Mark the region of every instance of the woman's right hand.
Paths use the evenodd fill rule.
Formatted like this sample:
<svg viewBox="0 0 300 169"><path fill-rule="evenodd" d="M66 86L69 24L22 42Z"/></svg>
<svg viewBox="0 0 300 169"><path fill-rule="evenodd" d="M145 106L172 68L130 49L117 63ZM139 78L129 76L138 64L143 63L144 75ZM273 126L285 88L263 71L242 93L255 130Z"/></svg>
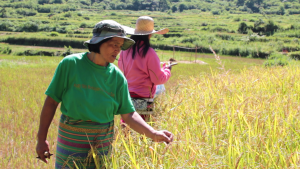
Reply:
<svg viewBox="0 0 300 169"><path fill-rule="evenodd" d="M38 141L37 145L36 146L36 152L38 156L39 158L40 156L40 159L46 163L48 163L48 161L46 159L44 154L46 151L49 152L49 144L47 140L43 141Z"/></svg>
<svg viewBox="0 0 300 169"><path fill-rule="evenodd" d="M168 64L168 66L165 62L163 65L164 70L165 69L169 69L171 72L172 66Z"/></svg>
<svg viewBox="0 0 300 169"><path fill-rule="evenodd" d="M158 142L166 142L168 144L172 142L174 137L172 133L166 130L163 130L159 131L155 131L153 137L152 136L153 141Z"/></svg>

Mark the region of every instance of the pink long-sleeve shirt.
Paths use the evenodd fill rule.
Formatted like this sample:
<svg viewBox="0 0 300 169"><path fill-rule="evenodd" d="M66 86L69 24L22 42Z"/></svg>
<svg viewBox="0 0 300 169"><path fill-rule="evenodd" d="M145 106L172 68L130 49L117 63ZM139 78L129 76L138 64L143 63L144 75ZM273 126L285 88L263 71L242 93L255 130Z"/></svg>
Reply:
<svg viewBox="0 0 300 169"><path fill-rule="evenodd" d="M153 98L156 90L156 85L163 84L167 82L171 75L170 69L161 68L160 64L160 60L154 49L150 47L145 57L143 59L136 51L134 60L132 57L132 50L129 49L125 51L121 51L119 60L118 61L118 66L123 72L128 82L129 92L133 92L137 94L142 97L149 98Z"/></svg>

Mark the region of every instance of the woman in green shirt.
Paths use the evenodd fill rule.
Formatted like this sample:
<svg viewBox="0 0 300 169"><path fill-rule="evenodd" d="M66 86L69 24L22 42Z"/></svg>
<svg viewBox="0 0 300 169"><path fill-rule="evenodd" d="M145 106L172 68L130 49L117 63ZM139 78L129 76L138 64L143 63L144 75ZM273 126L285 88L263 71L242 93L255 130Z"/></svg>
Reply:
<svg viewBox="0 0 300 169"><path fill-rule="evenodd" d="M53 78L48 88L45 93L47 96L41 113L39 130L37 135L38 139L36 150L39 158L46 163L49 156L44 152L49 152L49 144L47 140L47 136L48 130L58 105L61 101L61 110L62 114L60 120L58 134L55 168L68 168L74 166L73 160L78 165L82 165L86 168L95 168L95 164L90 155L91 146L95 147L98 155L106 155L110 152L113 139L114 121L114 115L120 114L123 120L133 129L139 133L143 134L157 142L172 142L173 138L173 134L165 130L159 131L155 130L145 122L135 110L131 101L126 80L122 73L113 63L121 50L126 50L134 44L133 40L126 37L126 33L120 24L111 20L103 20L95 25L92 39L83 43L91 52L75 54L65 57L59 64L56 70Z"/></svg>

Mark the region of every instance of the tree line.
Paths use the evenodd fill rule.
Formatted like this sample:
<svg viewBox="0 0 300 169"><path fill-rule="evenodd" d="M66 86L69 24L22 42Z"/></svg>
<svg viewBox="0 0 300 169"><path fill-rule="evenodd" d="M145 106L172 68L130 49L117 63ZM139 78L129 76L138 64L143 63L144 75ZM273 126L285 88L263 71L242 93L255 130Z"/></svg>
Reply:
<svg viewBox="0 0 300 169"><path fill-rule="evenodd" d="M30 16L34 15L34 11L41 13L54 13L59 12L74 11L83 8L87 9L108 10L136 10L161 11L171 13L178 12L182 12L186 10L191 10L210 11L215 15L219 15L224 12L235 13L243 12L250 13L255 13L276 14L280 15L289 14L300 14L300 0L283 0L285 1L277 0L0 0L0 6L2 9L0 13L0 17L5 17L6 12L5 8L11 8L23 10L23 13L27 14ZM29 9L32 12L28 12Z"/></svg>

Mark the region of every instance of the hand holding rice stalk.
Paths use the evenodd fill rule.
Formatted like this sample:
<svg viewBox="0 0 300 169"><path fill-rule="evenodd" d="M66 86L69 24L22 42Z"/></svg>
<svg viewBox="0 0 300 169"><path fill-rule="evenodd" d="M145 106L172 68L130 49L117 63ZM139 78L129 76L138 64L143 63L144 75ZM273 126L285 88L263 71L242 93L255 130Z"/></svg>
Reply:
<svg viewBox="0 0 300 169"><path fill-rule="evenodd" d="M173 62L177 60L174 60L176 59L170 58L168 62L161 62L162 65L163 63L163 68L166 69L170 69L171 71L172 67L172 66L177 65L177 62Z"/></svg>
<svg viewBox="0 0 300 169"><path fill-rule="evenodd" d="M165 142L163 143L168 144L172 142L173 141L173 137L174 137L172 133L166 130L162 130L160 131L156 131L154 135L154 138L152 138L154 142Z"/></svg>
<svg viewBox="0 0 300 169"><path fill-rule="evenodd" d="M48 141L45 141L43 145L40 141L40 144L37 145L36 151L38 155L38 157L35 157L41 160L46 163L48 163L48 160L47 162L46 158L50 159L50 158L53 154L52 155L49 151L49 145Z"/></svg>
<svg viewBox="0 0 300 169"><path fill-rule="evenodd" d="M46 158L50 159L50 157L54 154L52 154L47 151L45 151L44 153L44 157L46 160ZM38 157L35 158L42 159L39 155ZM43 161L44 161L43 159L42 162Z"/></svg>

